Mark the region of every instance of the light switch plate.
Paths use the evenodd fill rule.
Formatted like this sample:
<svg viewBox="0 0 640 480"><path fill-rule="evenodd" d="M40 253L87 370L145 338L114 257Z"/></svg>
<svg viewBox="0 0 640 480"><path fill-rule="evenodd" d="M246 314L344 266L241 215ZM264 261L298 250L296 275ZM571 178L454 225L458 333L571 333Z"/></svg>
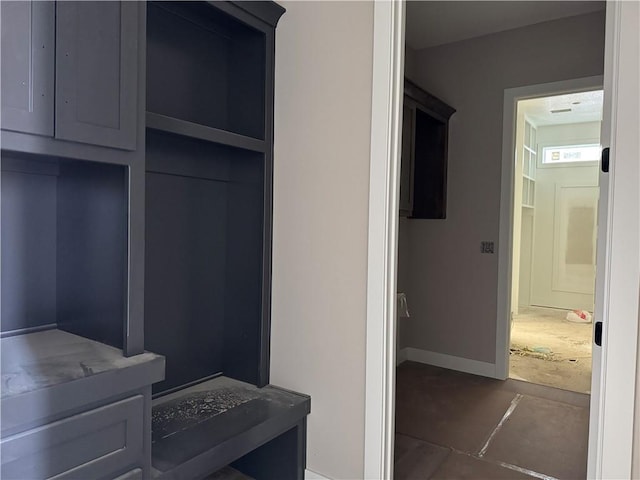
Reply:
<svg viewBox="0 0 640 480"><path fill-rule="evenodd" d="M492 241L481 241L481 253L486 254L494 254L495 252L494 242Z"/></svg>

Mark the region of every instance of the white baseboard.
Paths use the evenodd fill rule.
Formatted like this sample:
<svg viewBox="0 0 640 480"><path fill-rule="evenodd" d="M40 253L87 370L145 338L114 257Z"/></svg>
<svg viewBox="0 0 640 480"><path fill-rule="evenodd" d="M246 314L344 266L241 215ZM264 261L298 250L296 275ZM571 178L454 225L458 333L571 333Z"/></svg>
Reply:
<svg viewBox="0 0 640 480"><path fill-rule="evenodd" d="M473 374L493 378L498 378L496 374L496 365L491 363L483 362L429 351L418 349L411 347L407 347L400 352L399 357L403 355L406 360L413 361L449 369Z"/></svg>
<svg viewBox="0 0 640 480"><path fill-rule="evenodd" d="M305 472L305 480L331 480L331 479L308 469L306 469Z"/></svg>
<svg viewBox="0 0 640 480"><path fill-rule="evenodd" d="M402 348L404 349L400 349L397 351L396 360L396 366L397 366L408 360L408 348Z"/></svg>

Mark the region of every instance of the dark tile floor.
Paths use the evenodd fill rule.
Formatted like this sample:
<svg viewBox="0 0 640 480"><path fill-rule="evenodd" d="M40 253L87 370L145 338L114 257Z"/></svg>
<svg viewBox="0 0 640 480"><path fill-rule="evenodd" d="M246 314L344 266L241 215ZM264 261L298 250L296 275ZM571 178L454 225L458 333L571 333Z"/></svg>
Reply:
<svg viewBox="0 0 640 480"><path fill-rule="evenodd" d="M584 479L586 475L589 399L587 395L512 380L500 381L406 361L397 369L395 473L395 480L420 479L524 479L565 480Z"/></svg>

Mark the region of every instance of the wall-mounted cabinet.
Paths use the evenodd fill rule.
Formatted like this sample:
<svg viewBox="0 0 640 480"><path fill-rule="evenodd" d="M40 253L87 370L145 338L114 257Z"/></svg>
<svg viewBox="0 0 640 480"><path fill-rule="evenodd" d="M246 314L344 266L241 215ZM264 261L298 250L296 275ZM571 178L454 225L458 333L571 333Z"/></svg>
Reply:
<svg viewBox="0 0 640 480"><path fill-rule="evenodd" d="M138 22L140 9L137 2L105 1L93 5L87 2L9 1L2 3L2 130L32 134L69 141L129 150L136 150L138 95ZM26 144L23 151L28 151L30 147Z"/></svg>
<svg viewBox="0 0 640 480"><path fill-rule="evenodd" d="M402 148L400 198L400 213L410 218L423 219L441 219L446 218L448 132L448 122L455 110L437 98L423 90L412 82L405 78Z"/></svg>
<svg viewBox="0 0 640 480"><path fill-rule="evenodd" d="M53 136L54 132L55 18L55 3L48 1L36 2L4 1L0 3L2 36L1 51L2 72L1 107L2 129L48 136Z"/></svg>

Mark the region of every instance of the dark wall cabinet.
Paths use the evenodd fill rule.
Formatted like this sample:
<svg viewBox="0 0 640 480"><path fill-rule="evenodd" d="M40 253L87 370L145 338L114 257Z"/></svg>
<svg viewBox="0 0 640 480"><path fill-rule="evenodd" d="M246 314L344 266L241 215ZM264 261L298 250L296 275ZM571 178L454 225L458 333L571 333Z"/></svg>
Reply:
<svg viewBox="0 0 640 480"><path fill-rule="evenodd" d="M2 66L1 113L2 129L12 130L47 136L54 136L54 88L55 6L53 2L6 1L0 3L1 17L1 56Z"/></svg>
<svg viewBox="0 0 640 480"><path fill-rule="evenodd" d="M456 110L425 91L409 80L405 79L405 88L403 110L402 150L401 163L400 206L400 214L414 219L446 219L447 169L448 139L449 119Z"/></svg>
<svg viewBox="0 0 640 480"><path fill-rule="evenodd" d="M274 2L22 2L2 1L2 7L1 318L0 476L4 478L189 479L205 478L221 469L235 477L234 469L257 479L303 479L305 469L306 417L310 410L310 397L269 385L273 156L273 118L275 27L285 10Z"/></svg>
<svg viewBox="0 0 640 480"><path fill-rule="evenodd" d="M94 6L89 2L64 2L57 2L56 15L56 103L55 136L60 139L132 150L136 149L136 128L138 57L138 5L134 2L116 2L112 1L98 2Z"/></svg>
<svg viewBox="0 0 640 480"><path fill-rule="evenodd" d="M57 139L135 151L137 130L138 20L139 10L137 2L99 1L94 5L88 2L20 2L2 2L2 128L6 130L52 137Z"/></svg>

